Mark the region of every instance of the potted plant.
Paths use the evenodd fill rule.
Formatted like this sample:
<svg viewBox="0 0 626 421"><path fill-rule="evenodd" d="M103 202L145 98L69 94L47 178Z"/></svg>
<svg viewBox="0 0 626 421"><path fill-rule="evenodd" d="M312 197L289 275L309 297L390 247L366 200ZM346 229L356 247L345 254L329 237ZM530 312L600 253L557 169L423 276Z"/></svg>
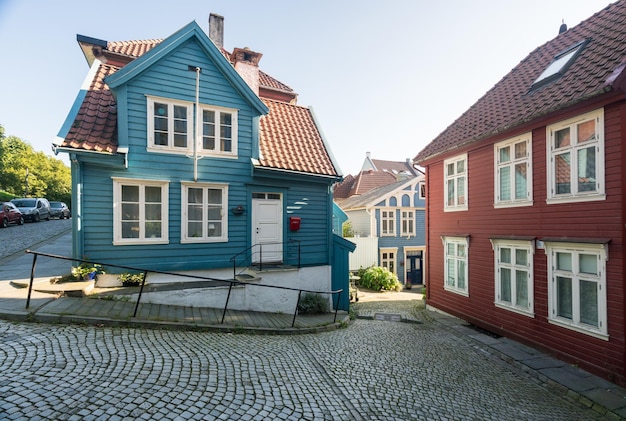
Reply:
<svg viewBox="0 0 626 421"><path fill-rule="evenodd" d="M142 273L123 273L118 276L118 278L121 282L123 286L138 286L142 284L144 277L144 273L140 272Z"/></svg>
<svg viewBox="0 0 626 421"><path fill-rule="evenodd" d="M104 272L101 265L97 264L93 264L84 262L78 266L72 268L72 274L76 279L81 280L91 280L95 279L96 275Z"/></svg>

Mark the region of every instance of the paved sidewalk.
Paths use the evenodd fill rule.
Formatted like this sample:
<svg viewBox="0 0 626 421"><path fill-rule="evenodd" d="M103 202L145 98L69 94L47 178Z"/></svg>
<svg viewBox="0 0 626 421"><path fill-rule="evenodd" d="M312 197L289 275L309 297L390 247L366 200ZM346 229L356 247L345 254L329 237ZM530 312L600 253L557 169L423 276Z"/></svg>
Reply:
<svg viewBox="0 0 626 421"><path fill-rule="evenodd" d="M350 323L349 317L343 312L333 323L334 315L314 316L298 316L292 328L293 315L227 311L225 315L220 310L150 304L140 304L137 317L133 317L135 303L112 298L104 299L64 297L33 291L29 308L25 308L28 290L24 288L15 288L7 277L24 280L29 278L33 256L23 253L0 259L0 318L13 320L98 325L161 328L185 330L213 330L281 334L307 333L334 330ZM352 305L357 317L388 322L403 322L426 323L459 337L467 346L495 356L531 375L541 383L557 390L559 394L593 409L603 419L626 419L626 389L618 386L531 348L506 338L494 336L476 329L460 319L423 308L418 289L410 292L394 293L374 293L370 291L361 291L359 295L360 301ZM69 272L70 262L43 258L37 261L36 273L39 281L47 281L50 277ZM37 251L70 256L71 233L64 233L37 247Z"/></svg>

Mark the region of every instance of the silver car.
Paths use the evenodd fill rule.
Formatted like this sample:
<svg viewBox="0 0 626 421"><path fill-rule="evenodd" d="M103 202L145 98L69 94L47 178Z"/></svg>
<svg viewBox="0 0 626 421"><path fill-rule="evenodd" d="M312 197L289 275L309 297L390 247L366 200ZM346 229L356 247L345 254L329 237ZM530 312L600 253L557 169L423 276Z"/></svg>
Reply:
<svg viewBox="0 0 626 421"><path fill-rule="evenodd" d="M26 221L37 222L42 219L49 220L51 216L50 211L50 205L47 199L43 198L17 198L10 200L22 213Z"/></svg>

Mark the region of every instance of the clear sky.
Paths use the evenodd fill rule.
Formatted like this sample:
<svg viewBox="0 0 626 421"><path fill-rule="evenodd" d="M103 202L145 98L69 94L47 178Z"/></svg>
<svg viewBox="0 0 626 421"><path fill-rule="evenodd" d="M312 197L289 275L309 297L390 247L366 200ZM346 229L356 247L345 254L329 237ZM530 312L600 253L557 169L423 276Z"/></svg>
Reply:
<svg viewBox="0 0 626 421"><path fill-rule="evenodd" d="M208 17L211 12L224 16L224 47L229 50L246 47L263 54L260 64L261 69L291 87L299 94L299 104L312 107L344 175L359 172L367 151L376 159L400 161L412 158L534 49L557 36L561 21L572 27L610 4L611 0L305 0L153 0L147 1L121 0L0 0L0 123L7 134L22 138L39 151L52 155L51 144L60 129L88 71L88 66L76 41L77 34L110 41L165 38L193 20L208 32ZM58 156L67 163L67 153Z"/></svg>

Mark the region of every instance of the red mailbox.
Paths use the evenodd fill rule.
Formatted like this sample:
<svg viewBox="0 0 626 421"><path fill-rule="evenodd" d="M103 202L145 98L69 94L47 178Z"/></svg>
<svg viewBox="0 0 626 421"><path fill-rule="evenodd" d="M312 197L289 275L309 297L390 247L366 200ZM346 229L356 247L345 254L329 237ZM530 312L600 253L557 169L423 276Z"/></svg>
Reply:
<svg viewBox="0 0 626 421"><path fill-rule="evenodd" d="M291 231L298 231L300 228L301 218L299 217L290 217L289 220L289 227Z"/></svg>

